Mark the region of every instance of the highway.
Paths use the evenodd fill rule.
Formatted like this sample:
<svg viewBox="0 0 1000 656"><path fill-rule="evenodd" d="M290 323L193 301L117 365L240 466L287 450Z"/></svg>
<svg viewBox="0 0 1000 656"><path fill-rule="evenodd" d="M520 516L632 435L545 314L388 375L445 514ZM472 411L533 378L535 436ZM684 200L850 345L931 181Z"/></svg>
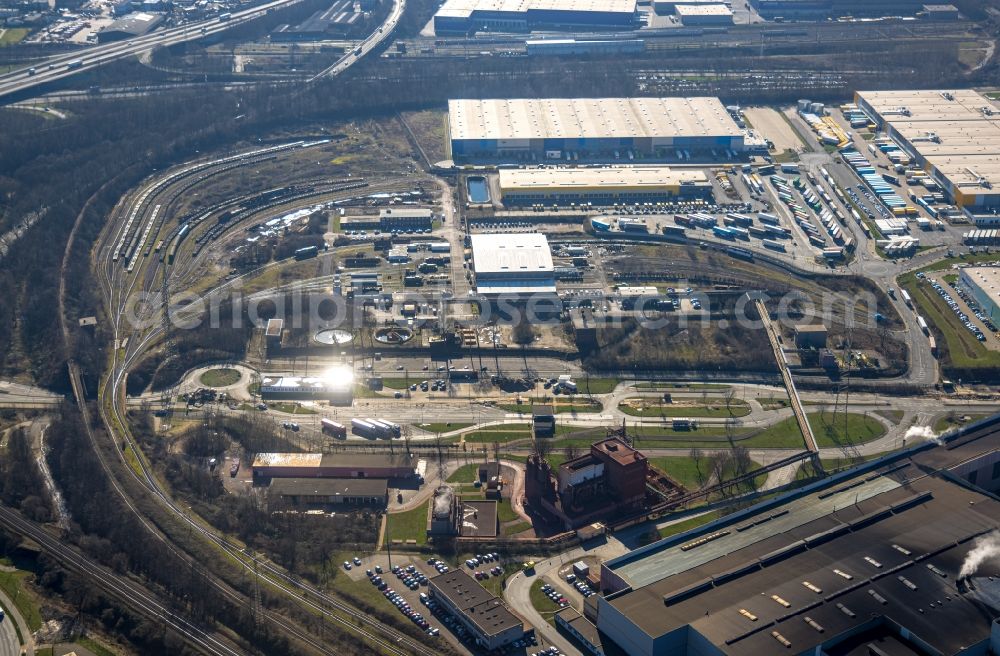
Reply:
<svg viewBox="0 0 1000 656"><path fill-rule="evenodd" d="M99 45L54 56L29 66L20 67L0 77L0 99L13 96L22 99L32 89L124 59L136 56L152 49L211 37L258 18L272 10L297 4L302 0L274 0L267 3L232 13L230 19L222 21L215 17L206 20L158 31L128 40ZM309 80L311 82L340 74L376 48L393 33L405 9L405 0L395 0L386 21L367 37L332 65ZM83 62L70 69L71 62Z"/></svg>
<svg viewBox="0 0 1000 656"><path fill-rule="evenodd" d="M128 40L97 45L48 58L29 66L20 67L0 77L0 99L14 95L22 95L25 91L124 59L158 47L164 47L213 36L263 16L271 10L297 4L302 0L275 0L267 3L232 13L230 20L220 21L217 17L158 31ZM80 59L82 65L73 68L69 67L70 63ZM30 74L30 69L35 69L35 74Z"/></svg>
<svg viewBox="0 0 1000 656"><path fill-rule="evenodd" d="M406 0L394 0L392 9L385 22L372 34L355 46L354 50L348 52L336 62L326 69L309 79L310 84L324 78L338 75L375 49L393 33L406 8Z"/></svg>

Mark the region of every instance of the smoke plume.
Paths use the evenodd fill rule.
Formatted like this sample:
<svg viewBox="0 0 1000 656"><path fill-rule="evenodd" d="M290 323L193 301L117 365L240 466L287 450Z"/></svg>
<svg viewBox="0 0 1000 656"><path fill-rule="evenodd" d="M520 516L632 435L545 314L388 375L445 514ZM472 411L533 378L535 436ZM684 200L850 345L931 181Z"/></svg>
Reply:
<svg viewBox="0 0 1000 656"><path fill-rule="evenodd" d="M994 531L977 539L962 565L959 574L959 579L963 579L974 575L982 564L988 561L1000 558L1000 532Z"/></svg>
<svg viewBox="0 0 1000 656"><path fill-rule="evenodd" d="M918 438L932 441L940 445L944 443L935 435L933 430L928 426L912 426L904 433L904 441L912 441Z"/></svg>

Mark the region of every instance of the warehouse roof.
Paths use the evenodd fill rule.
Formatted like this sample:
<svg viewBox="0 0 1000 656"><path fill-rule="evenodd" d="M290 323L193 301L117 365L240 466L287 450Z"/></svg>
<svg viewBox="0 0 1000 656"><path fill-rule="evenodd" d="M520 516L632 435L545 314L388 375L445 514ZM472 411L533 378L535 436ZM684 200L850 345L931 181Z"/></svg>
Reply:
<svg viewBox="0 0 1000 656"><path fill-rule="evenodd" d="M950 90L857 92L858 99L866 104L897 133L941 176L945 178L959 191L971 194L992 193L1000 184L1000 109L984 96L972 90Z"/></svg>
<svg viewBox="0 0 1000 656"><path fill-rule="evenodd" d="M684 184L708 184L708 178L703 170L693 169L674 169L663 166L616 166L600 168L545 168L501 169L499 173L499 184L502 192L520 192L542 189L564 189L568 191L581 188L616 188L621 187L662 188Z"/></svg>
<svg viewBox="0 0 1000 656"><path fill-rule="evenodd" d="M270 488L271 493L286 496L324 496L333 497L337 496L352 497L362 496L369 497L384 497L387 493L388 485L386 479L368 478L277 478L272 480Z"/></svg>
<svg viewBox="0 0 1000 656"><path fill-rule="evenodd" d="M995 425L966 440L960 439L879 464L826 481L778 500L712 524L695 533L664 540L661 545L605 563L608 569L634 583L633 588L607 602L649 636L657 636L688 626L727 654L775 653L781 645L802 654L843 635L870 630L869 641L898 626L939 653L955 653L989 639L991 621L1000 615L1000 580L992 580L1000 571L996 564L983 565L974 579L976 589L967 591L956 576L979 539L1000 527L1000 503L996 498L933 472L937 468L956 470L973 459L994 454L1000 437ZM855 653L846 649L832 653Z"/></svg>
<svg viewBox="0 0 1000 656"><path fill-rule="evenodd" d="M159 25L163 20L163 15L141 12L137 12L126 16L112 22L100 30L100 32L118 32L130 34L136 36L144 35Z"/></svg>
<svg viewBox="0 0 1000 656"><path fill-rule="evenodd" d="M504 234L474 234L471 238L476 275L496 273L506 274L552 272L554 267L549 246L545 235L540 233L508 233Z"/></svg>
<svg viewBox="0 0 1000 656"><path fill-rule="evenodd" d="M456 140L505 140L559 138L584 139L615 138L654 138L723 136L738 137L744 135L717 97L678 98L495 99L457 99L449 101L450 136Z"/></svg>
<svg viewBox="0 0 1000 656"><path fill-rule="evenodd" d="M858 97L887 120L919 121L924 120L957 120L983 117L982 108L989 107L996 109L986 97L971 89L957 90L914 90L860 91L856 93ZM906 113L894 113L904 109Z"/></svg>
<svg viewBox="0 0 1000 656"><path fill-rule="evenodd" d="M414 465L416 460L411 456L400 454L331 453L324 454L316 453L257 453L253 463L253 467L353 467L361 468L368 467L391 467L395 468L408 467Z"/></svg>
<svg viewBox="0 0 1000 656"><path fill-rule="evenodd" d="M992 266L981 266L979 267L970 267L962 269L962 273L991 298L996 302L1000 300L1000 267Z"/></svg>
<svg viewBox="0 0 1000 656"><path fill-rule="evenodd" d="M397 218L426 218L432 216L433 211L429 208L415 208L396 207L387 209L381 209L379 213L380 217Z"/></svg>
<svg viewBox="0 0 1000 656"><path fill-rule="evenodd" d="M732 11L724 4L679 4L675 7L675 11L681 18L692 16L732 16Z"/></svg>
<svg viewBox="0 0 1000 656"><path fill-rule="evenodd" d="M525 13L529 11L554 11L632 13L636 11L637 0L447 0L437 12L436 16L455 18L468 18L475 12Z"/></svg>

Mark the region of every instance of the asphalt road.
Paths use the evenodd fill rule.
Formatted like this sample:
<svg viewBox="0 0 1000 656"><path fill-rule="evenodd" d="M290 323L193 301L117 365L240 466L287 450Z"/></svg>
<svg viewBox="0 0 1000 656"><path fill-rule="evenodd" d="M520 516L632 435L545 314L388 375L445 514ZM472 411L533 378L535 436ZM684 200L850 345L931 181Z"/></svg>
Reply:
<svg viewBox="0 0 1000 656"><path fill-rule="evenodd" d="M5 618L0 624L0 656L18 656L20 652L20 647L14 625L14 620L11 618Z"/></svg>
<svg viewBox="0 0 1000 656"><path fill-rule="evenodd" d="M233 13L228 21L219 21L217 17L155 32L128 40L99 45L54 56L28 66L18 68L5 75L0 76L0 98L15 94L20 94L33 88L108 64L126 58L132 57L156 47L162 47L209 37L265 15L267 11L300 2L300 0L274 0L268 3ZM67 66L75 60L82 60L82 65L72 69ZM30 74L31 67L35 70L35 74Z"/></svg>
<svg viewBox="0 0 1000 656"><path fill-rule="evenodd" d="M17 610L13 602L4 592L0 590L0 605L5 610L6 616L0 624L0 656L19 656L21 652L21 647L18 639L16 625L27 642L24 653L28 656L33 656L35 651L32 635L26 622Z"/></svg>

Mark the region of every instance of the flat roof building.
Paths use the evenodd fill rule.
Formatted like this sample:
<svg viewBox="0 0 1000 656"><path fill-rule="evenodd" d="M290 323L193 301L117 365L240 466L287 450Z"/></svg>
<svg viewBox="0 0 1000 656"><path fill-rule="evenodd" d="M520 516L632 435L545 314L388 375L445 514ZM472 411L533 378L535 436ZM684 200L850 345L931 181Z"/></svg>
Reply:
<svg viewBox="0 0 1000 656"><path fill-rule="evenodd" d="M637 26L637 0L446 0L434 15L434 29L436 34L455 33L472 33L482 30L493 32L524 32L539 28L566 28L586 26L603 26L629 28Z"/></svg>
<svg viewBox="0 0 1000 656"><path fill-rule="evenodd" d="M263 478L382 478L386 479L413 477L416 466L416 459L412 456L400 454L321 453L257 453L252 465L253 476Z"/></svg>
<svg viewBox="0 0 1000 656"><path fill-rule="evenodd" d="M260 388L261 399L316 400L326 400L336 404L349 404L353 397L354 376L352 371L347 367L332 368L327 374L321 377L307 377L272 375L266 374L262 376ZM277 338L268 335L266 342L270 348L280 343L280 327ZM269 320L268 331L272 328Z"/></svg>
<svg viewBox="0 0 1000 656"><path fill-rule="evenodd" d="M513 155L562 158L564 152L587 156L622 154L632 151L651 156L668 154L674 156L676 149L707 150L720 149L741 152L745 150L745 136L718 98L710 97L665 98L491 99L454 99L449 101L449 134L452 156L456 159L480 156L492 157Z"/></svg>
<svg viewBox="0 0 1000 656"><path fill-rule="evenodd" d="M112 22L97 32L97 43L104 43L128 39L144 35L150 32L162 23L164 19L163 15L143 12L135 12Z"/></svg>
<svg viewBox="0 0 1000 656"><path fill-rule="evenodd" d="M596 623L603 637L631 656L746 655L784 653L840 656L868 654L934 654L985 653L996 649L994 622L1000 615L1000 566L994 561L979 563L969 556L1000 528L1000 500L992 494L1000 487L1000 415L966 427L941 447L930 441L841 473L603 563Z"/></svg>
<svg viewBox="0 0 1000 656"><path fill-rule="evenodd" d="M388 488L386 479L364 478L274 478L269 485L269 508L273 509L284 506L303 509L324 507L334 505L372 506L384 509L388 502Z"/></svg>
<svg viewBox="0 0 1000 656"><path fill-rule="evenodd" d="M654 9L657 14L671 14L675 13L676 7L680 5L696 5L719 4L719 0L653 0L653 5Z"/></svg>
<svg viewBox="0 0 1000 656"><path fill-rule="evenodd" d="M429 579L429 590L431 595L462 623L481 647L488 651L492 651L520 639L524 634L524 622L517 616L498 598L488 591L478 582L463 570L454 569Z"/></svg>
<svg viewBox="0 0 1000 656"><path fill-rule="evenodd" d="M857 92L856 101L860 108L937 180L956 205L964 207L1000 206L1000 109L989 99L973 90L865 91Z"/></svg>
<svg viewBox="0 0 1000 656"><path fill-rule="evenodd" d="M751 4L761 16L768 19L782 17L788 19L816 19L830 17L836 18L850 16L912 16L923 9L923 0L881 0L877 3L866 0L749 0Z"/></svg>
<svg viewBox="0 0 1000 656"><path fill-rule="evenodd" d="M725 25L733 23L733 14L729 6L721 4L683 4L675 6L675 13L684 25L688 26L695 25Z"/></svg>
<svg viewBox="0 0 1000 656"><path fill-rule="evenodd" d="M994 322L1000 322L1000 267L969 267L960 269L960 280L963 286L969 290L985 314Z"/></svg>
<svg viewBox="0 0 1000 656"><path fill-rule="evenodd" d="M694 169L679 169L662 166L616 166L597 168L537 168L501 169L498 175L502 201L507 205L584 203L589 202L596 205L609 205L617 203L700 196L711 193L711 184L703 170Z"/></svg>
<svg viewBox="0 0 1000 656"><path fill-rule="evenodd" d="M488 295L511 294L555 293L554 267L550 249L545 235L540 233L511 233L507 234L477 234L470 236L473 255L473 266L476 276L476 289L479 294Z"/></svg>

